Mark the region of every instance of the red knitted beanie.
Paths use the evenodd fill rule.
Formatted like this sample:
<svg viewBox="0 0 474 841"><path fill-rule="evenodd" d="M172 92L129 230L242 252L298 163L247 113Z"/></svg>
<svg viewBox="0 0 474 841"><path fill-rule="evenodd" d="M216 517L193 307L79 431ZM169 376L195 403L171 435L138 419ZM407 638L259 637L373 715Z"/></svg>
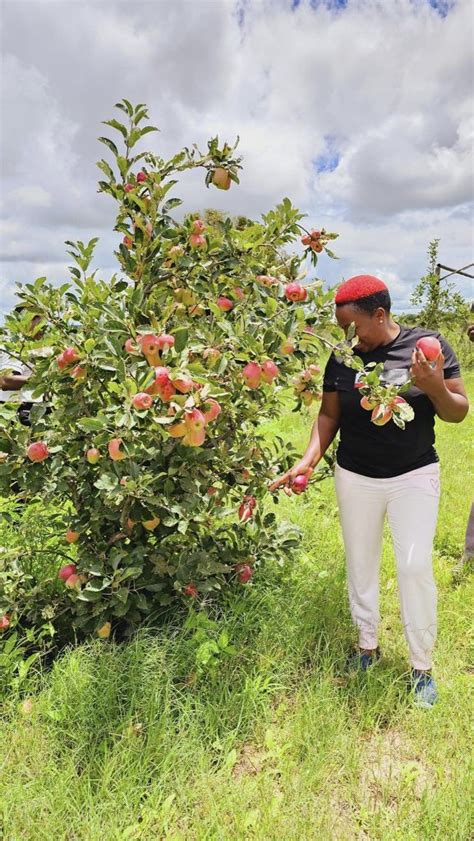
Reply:
<svg viewBox="0 0 474 841"><path fill-rule="evenodd" d="M369 296L373 294L387 289L386 284L377 277L369 275L359 275L351 278L344 282L338 289L336 293L335 300L335 304L343 304L350 303Z"/></svg>

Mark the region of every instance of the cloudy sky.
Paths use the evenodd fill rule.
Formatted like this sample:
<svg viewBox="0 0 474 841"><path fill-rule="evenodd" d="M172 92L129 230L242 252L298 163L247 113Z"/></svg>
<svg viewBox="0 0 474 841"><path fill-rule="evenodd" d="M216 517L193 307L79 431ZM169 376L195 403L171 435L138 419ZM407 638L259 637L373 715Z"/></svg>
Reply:
<svg viewBox="0 0 474 841"><path fill-rule="evenodd" d="M113 103L124 97L149 104L151 120L162 132L148 136L148 146L165 155L196 141L202 149L213 134L232 141L238 133L245 166L240 185L225 193L204 188L202 175L187 173L179 188L187 211L211 206L256 218L286 195L308 215L309 223L340 232L337 263L323 258L317 273L331 283L362 271L382 276L390 285L398 308L408 307L411 290L425 269L427 244L434 237L441 237L440 262L458 268L474 260L472 231L473 69L471 55L473 19L471 0L150 0L1 0L2 59L1 88L1 227L0 312L11 308L16 283L45 275L56 283L68 277L64 240L100 236L96 262L106 276L115 270L114 203L96 192L96 161L107 152L96 138L105 131L99 122L114 115ZM468 297L473 295L471 281L458 279L458 288Z"/></svg>

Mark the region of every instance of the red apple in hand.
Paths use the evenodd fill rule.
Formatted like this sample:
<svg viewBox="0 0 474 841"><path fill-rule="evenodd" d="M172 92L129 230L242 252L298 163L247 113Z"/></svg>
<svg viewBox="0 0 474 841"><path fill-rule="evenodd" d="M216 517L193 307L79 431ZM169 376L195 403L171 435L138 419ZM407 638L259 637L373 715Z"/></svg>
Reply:
<svg viewBox="0 0 474 841"><path fill-rule="evenodd" d="M439 340L433 336L427 336L419 339L416 343L416 348L422 351L427 361L431 362L436 360L439 356L442 350Z"/></svg>
<svg viewBox="0 0 474 841"><path fill-rule="evenodd" d="M26 453L29 460L33 462L41 462L49 457L49 451L47 445L43 442L34 442L28 446Z"/></svg>
<svg viewBox="0 0 474 841"><path fill-rule="evenodd" d="M301 474L297 476L293 480L291 484L291 490L296 494L300 494L306 491L309 482L309 478L307 474Z"/></svg>

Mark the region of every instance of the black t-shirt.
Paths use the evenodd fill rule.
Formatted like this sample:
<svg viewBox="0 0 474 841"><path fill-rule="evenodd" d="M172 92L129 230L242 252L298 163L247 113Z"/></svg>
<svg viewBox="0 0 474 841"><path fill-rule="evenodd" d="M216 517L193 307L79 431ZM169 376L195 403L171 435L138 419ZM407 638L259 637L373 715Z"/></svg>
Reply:
<svg viewBox="0 0 474 841"><path fill-rule="evenodd" d="M419 389L413 386L401 394L413 408L415 415L402 431L391 419L385 426L377 426L371 422L371 412L360 407L361 394L355 385L357 372L338 361L332 353L325 368L323 390L329 392L338 391L341 406L340 441L337 453L337 462L343 468L367 476L377 478L390 478L438 461L434 445L435 438L434 427L435 409L430 399ZM384 363L381 381L385 384L401 385L408 380L412 353L418 339L424 336L436 336L440 342L445 359L444 379L460 377L460 368L454 351L439 333L423 328L400 325L400 333L392 342L367 353L355 352L366 366L369 362Z"/></svg>

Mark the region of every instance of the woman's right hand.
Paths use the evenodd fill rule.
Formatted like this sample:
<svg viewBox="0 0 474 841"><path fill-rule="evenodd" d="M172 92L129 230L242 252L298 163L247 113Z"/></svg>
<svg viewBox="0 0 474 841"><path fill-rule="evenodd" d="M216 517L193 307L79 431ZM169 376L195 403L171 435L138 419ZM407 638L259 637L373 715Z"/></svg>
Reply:
<svg viewBox="0 0 474 841"><path fill-rule="evenodd" d="M314 468L315 465L312 458L307 456L303 456L298 463L275 480L269 485L268 490L272 492L283 486L290 488L293 481L298 475L304 475Z"/></svg>

